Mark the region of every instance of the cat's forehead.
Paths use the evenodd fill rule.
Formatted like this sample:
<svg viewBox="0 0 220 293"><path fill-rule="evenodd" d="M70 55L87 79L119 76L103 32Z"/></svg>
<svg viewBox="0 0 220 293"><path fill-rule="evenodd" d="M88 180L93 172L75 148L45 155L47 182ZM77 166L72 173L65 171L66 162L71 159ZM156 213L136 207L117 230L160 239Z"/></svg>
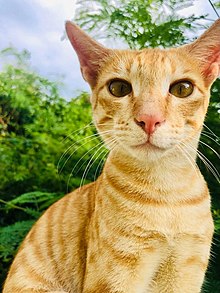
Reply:
<svg viewBox="0 0 220 293"><path fill-rule="evenodd" d="M137 79L145 80L152 83L162 81L164 78L179 79L188 77L193 79L194 76L199 76L199 72L196 70L192 70L192 68L196 69L197 65L183 50L175 49L167 49L167 50L156 48L158 49L144 49L139 51L127 50L116 50L110 62L107 63L106 68L106 74L110 73L112 77L130 79L128 80Z"/></svg>

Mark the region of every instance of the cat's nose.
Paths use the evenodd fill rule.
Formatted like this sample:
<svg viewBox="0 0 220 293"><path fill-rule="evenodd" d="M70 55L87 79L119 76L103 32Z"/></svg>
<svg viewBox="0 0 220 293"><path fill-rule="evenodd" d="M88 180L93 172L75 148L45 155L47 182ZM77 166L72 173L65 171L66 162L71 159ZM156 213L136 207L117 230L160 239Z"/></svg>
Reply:
<svg viewBox="0 0 220 293"><path fill-rule="evenodd" d="M161 125L165 120L163 116L159 115L153 115L141 114L141 115L136 118L138 119L135 119L135 122L149 135L153 133L157 127Z"/></svg>

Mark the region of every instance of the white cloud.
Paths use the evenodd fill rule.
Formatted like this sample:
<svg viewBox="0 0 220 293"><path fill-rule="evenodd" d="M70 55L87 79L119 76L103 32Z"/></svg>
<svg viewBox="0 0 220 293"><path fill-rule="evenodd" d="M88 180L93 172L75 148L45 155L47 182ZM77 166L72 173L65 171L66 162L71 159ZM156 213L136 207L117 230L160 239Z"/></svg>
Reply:
<svg viewBox="0 0 220 293"><path fill-rule="evenodd" d="M32 2L34 2L44 8L54 9L57 10L57 8L62 9L61 11L62 11L66 14L71 13L71 10L75 10L76 4L76 0L69 1L67 0L35 0ZM70 15L73 16L73 14Z"/></svg>
<svg viewBox="0 0 220 293"><path fill-rule="evenodd" d="M193 5L194 3L194 5L184 9L179 13L184 16L188 16L193 14L197 15L201 15L208 14L210 19L216 20L217 18L217 16L214 11L211 5L208 0L207 1L201 0L194 0Z"/></svg>
<svg viewBox="0 0 220 293"><path fill-rule="evenodd" d="M31 1L27 0L9 0L11 1L0 0L0 50L8 46L13 45L19 50L26 49L31 52L31 61L33 68L46 77L56 79L56 76L65 76L64 80L66 91L62 91L64 96L74 96L74 92L78 90L88 90L88 87L81 76L79 65L76 55L67 39L61 41L64 31L64 24L67 19L72 19L74 14L75 1L71 0L35 0ZM0 60L0 67L3 62L3 60Z"/></svg>

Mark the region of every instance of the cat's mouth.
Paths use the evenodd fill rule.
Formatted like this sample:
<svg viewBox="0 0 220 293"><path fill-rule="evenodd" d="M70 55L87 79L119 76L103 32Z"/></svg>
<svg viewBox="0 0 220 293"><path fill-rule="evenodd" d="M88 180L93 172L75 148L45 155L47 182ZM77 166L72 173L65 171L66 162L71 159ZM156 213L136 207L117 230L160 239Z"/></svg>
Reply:
<svg viewBox="0 0 220 293"><path fill-rule="evenodd" d="M140 150L158 151L163 151L166 149L163 147L161 147L154 144L149 141L144 142L146 143L137 144L139 145L134 145L133 148Z"/></svg>

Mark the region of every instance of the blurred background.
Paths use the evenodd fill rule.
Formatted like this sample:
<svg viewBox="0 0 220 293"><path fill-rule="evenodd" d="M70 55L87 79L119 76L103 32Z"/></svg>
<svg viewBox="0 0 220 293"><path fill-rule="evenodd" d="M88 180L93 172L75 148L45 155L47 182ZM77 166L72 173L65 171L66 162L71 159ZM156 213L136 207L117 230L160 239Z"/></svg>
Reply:
<svg viewBox="0 0 220 293"><path fill-rule="evenodd" d="M81 76L77 58L64 32L64 20L74 20L93 37L106 46L113 48L130 48L159 47L163 48L181 45L195 39L220 16L220 1L214 0L181 1L173 0L99 0L95 1L79 0L22 0L0 0L0 288L6 276L6 273L20 243L33 224L47 207L67 193L80 185L95 180L100 173L103 164L108 153L98 136L92 122L89 100L89 88ZM198 164L208 183L212 198L212 210L215 223L215 233L212 250L212 256L203 291L213 293L220 293L220 189L219 182L220 162L219 158L220 142L220 79L213 84L209 110L201 137Z"/></svg>

